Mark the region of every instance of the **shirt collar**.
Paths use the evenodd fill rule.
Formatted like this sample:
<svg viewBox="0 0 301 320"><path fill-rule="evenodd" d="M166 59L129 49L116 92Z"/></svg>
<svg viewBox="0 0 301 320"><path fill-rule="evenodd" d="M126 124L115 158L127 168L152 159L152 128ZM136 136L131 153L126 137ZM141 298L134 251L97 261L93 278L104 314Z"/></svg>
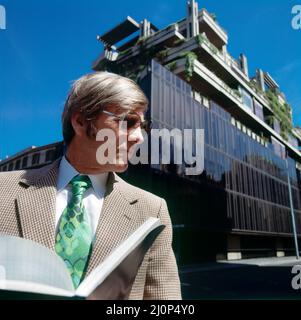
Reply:
<svg viewBox="0 0 301 320"><path fill-rule="evenodd" d="M76 176L80 174L68 161L65 156L63 156L59 166L59 170L57 184L57 190L58 192L66 188L70 181ZM90 179L95 193L98 198L103 197L105 193L107 180L108 176L108 172L104 173L95 175L88 175Z"/></svg>

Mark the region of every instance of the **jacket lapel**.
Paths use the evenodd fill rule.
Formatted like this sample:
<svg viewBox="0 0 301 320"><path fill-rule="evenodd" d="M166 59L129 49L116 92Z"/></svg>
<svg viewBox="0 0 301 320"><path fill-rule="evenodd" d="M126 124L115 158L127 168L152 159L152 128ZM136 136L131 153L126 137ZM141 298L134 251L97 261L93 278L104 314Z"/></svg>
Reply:
<svg viewBox="0 0 301 320"><path fill-rule="evenodd" d="M23 237L39 243L53 250L54 250L55 238L55 217L56 195L56 184L60 159L58 159L52 164L46 167L36 170L26 172L20 183L25 188L21 191L16 200L20 223Z"/></svg>
<svg viewBox="0 0 301 320"><path fill-rule="evenodd" d="M140 226L139 219L137 219L138 214L134 204L139 200L136 196L128 190L127 191L126 183L114 173L109 173L105 197L96 233L95 241L91 255L87 271L87 275L105 259L111 251L115 248L135 230Z"/></svg>
<svg viewBox="0 0 301 320"><path fill-rule="evenodd" d="M55 219L58 167L61 159L57 159L52 165L33 171L28 171L20 181L24 188L17 197L16 202L23 237L39 243L54 251L55 244ZM110 172L108 178L103 205L95 236L95 240L87 270L87 275L105 259L108 254L115 248L135 230L139 227L142 222L141 219L137 219L138 213L134 205L138 201L138 197L129 190L126 183L114 173Z"/></svg>

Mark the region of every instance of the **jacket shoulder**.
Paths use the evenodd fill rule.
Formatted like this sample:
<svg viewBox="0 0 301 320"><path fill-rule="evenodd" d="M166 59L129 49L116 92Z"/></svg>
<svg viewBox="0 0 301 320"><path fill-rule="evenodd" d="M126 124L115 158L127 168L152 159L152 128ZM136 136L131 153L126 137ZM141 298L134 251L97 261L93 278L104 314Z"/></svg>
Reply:
<svg viewBox="0 0 301 320"><path fill-rule="evenodd" d="M32 178L36 176L40 176L42 172L50 166L51 165L47 165L40 168L23 170L14 171L0 172L0 188L8 188L11 186L20 184L19 183L19 182L31 180Z"/></svg>
<svg viewBox="0 0 301 320"><path fill-rule="evenodd" d="M4 172L0 172L0 188L6 188L11 185L14 184L18 184L20 180L24 177L26 171L24 170L20 171L14 171Z"/></svg>
<svg viewBox="0 0 301 320"><path fill-rule="evenodd" d="M134 200L132 201L138 200L138 202L137 202L142 209L146 212L151 212L152 217L153 216L157 216L160 210L162 205L165 201L164 199L150 192L138 187L131 184L122 179L119 175L118 179L126 195L127 195Z"/></svg>

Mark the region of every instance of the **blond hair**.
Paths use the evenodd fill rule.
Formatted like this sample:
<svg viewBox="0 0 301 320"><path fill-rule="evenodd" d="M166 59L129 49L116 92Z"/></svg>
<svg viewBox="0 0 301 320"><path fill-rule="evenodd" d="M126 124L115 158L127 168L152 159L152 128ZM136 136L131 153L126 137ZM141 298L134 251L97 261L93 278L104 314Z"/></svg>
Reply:
<svg viewBox="0 0 301 320"><path fill-rule="evenodd" d="M149 101L138 85L132 80L116 74L107 72L96 72L85 75L74 82L67 98L62 116L63 135L65 143L68 145L71 141L75 133L71 121L71 117L74 112L78 111L82 113L86 121L90 120L96 117L108 105L115 105L122 109L128 110L147 109Z"/></svg>

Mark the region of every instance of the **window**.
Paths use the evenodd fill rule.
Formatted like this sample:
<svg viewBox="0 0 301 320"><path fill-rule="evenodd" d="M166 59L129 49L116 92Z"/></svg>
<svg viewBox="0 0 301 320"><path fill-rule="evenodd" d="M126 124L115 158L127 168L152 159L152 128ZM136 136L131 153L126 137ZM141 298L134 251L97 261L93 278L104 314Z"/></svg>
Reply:
<svg viewBox="0 0 301 320"><path fill-rule="evenodd" d="M285 159L285 146L272 137L271 138L272 143L274 150L275 154L280 157L280 158Z"/></svg>
<svg viewBox="0 0 301 320"><path fill-rule="evenodd" d="M55 150L48 150L46 153L46 162L54 160L55 156Z"/></svg>
<svg viewBox="0 0 301 320"><path fill-rule="evenodd" d="M40 154L38 153L36 154L34 154L32 158L32 165L36 165L39 164L40 158Z"/></svg>
<svg viewBox="0 0 301 320"><path fill-rule="evenodd" d="M246 106L253 111L253 100L250 94L245 91L244 89L240 88L240 91L244 105Z"/></svg>
<svg viewBox="0 0 301 320"><path fill-rule="evenodd" d="M281 132L280 122L275 118L274 117L273 126L274 129L279 135Z"/></svg>
<svg viewBox="0 0 301 320"><path fill-rule="evenodd" d="M28 161L28 157L27 156L23 158L22 163L22 168L26 168L27 166Z"/></svg>
<svg viewBox="0 0 301 320"><path fill-rule="evenodd" d="M203 105L208 108L209 108L210 102L209 104L209 99L205 97L203 97L202 101L203 99Z"/></svg>
<svg viewBox="0 0 301 320"><path fill-rule="evenodd" d="M264 120L263 110L263 106L255 100L254 101L254 111L257 116L262 120Z"/></svg>
<svg viewBox="0 0 301 320"><path fill-rule="evenodd" d="M17 159L15 166L15 170L19 170L20 168L21 162L20 158L18 161Z"/></svg>

